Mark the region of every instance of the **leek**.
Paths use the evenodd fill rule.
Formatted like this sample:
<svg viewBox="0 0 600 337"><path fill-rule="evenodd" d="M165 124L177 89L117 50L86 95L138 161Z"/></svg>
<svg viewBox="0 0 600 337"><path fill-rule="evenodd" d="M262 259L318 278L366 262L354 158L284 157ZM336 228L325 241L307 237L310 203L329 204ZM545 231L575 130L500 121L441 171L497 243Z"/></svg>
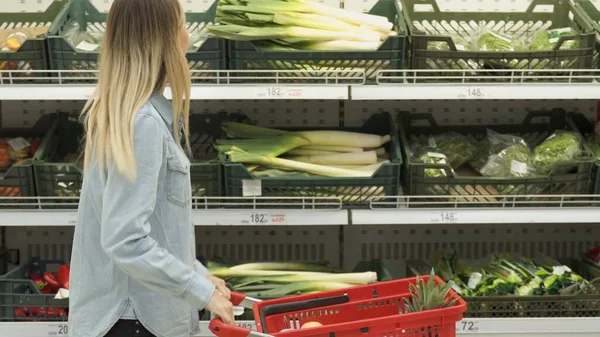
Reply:
<svg viewBox="0 0 600 337"><path fill-rule="evenodd" d="M377 274L374 272L365 272L361 273L329 273L306 275L308 276L295 274L291 275L281 275L277 276L269 275L254 276L237 279L236 284L238 288L262 283L286 284L303 281L326 282L336 282L357 285L361 285L373 283L377 281Z"/></svg>
<svg viewBox="0 0 600 337"><path fill-rule="evenodd" d="M250 263L238 265L232 267L229 269L236 270L283 270L298 271L321 272L331 273L334 272L339 272L339 269L329 267L315 264L295 262L261 262L257 263Z"/></svg>
<svg viewBox="0 0 600 337"><path fill-rule="evenodd" d="M317 145L316 145L312 145L310 146L302 147L301 149L319 150L333 152L364 152L363 148L354 147L340 146Z"/></svg>
<svg viewBox="0 0 600 337"><path fill-rule="evenodd" d="M232 162L251 164L257 164L259 165L285 169L291 169L303 172L330 177L366 177L371 175L363 172L341 169L320 165L300 162L279 158L268 157L263 155L255 154L246 152L240 149L235 149L228 153Z"/></svg>
<svg viewBox="0 0 600 337"><path fill-rule="evenodd" d="M353 285L344 283L332 282L312 282L307 280L305 281L279 286L266 291L248 292L244 293L248 296L258 298L277 298L292 295L296 295L308 292L324 291L337 290L352 287Z"/></svg>
<svg viewBox="0 0 600 337"><path fill-rule="evenodd" d="M367 151L369 152L349 153L342 153L326 155L308 156L301 156L289 157L288 159L301 162L323 165L333 165L337 164L342 165L369 165L377 163L377 155L375 151Z"/></svg>

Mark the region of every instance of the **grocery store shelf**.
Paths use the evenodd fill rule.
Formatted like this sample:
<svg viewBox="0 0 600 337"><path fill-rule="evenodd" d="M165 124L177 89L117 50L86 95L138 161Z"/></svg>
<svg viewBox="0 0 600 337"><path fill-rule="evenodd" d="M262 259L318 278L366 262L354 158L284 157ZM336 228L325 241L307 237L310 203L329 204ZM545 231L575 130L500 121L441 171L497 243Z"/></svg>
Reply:
<svg viewBox="0 0 600 337"><path fill-rule="evenodd" d="M351 224L356 225L378 225L389 224L393 225L434 224L504 224L537 223L545 224L556 223L598 223L598 218L600 214L600 197L592 195L550 195L522 196L513 196L434 196L406 196L378 198L371 201L370 210L351 210Z"/></svg>
<svg viewBox="0 0 600 337"><path fill-rule="evenodd" d="M349 84L355 84L359 85L364 84L365 76L364 71L357 71L347 72L343 71L311 72L291 70L287 71L192 71L192 82L191 99L198 100L298 100L347 100L349 96ZM0 80L0 100L87 100L92 96L97 76L95 71L3 71ZM168 87L164 95L170 98L170 93Z"/></svg>
<svg viewBox="0 0 600 337"><path fill-rule="evenodd" d="M275 198L263 197L237 198L233 197L207 197L193 199L193 223L197 226L231 226L274 225L348 225L348 211L342 209L342 202L340 198L300 197L279 197ZM0 198L0 226L74 226L76 222L77 198Z"/></svg>
<svg viewBox="0 0 600 337"><path fill-rule="evenodd" d="M457 324L457 336L484 337L521 337L525 336L530 337L598 337L600 333L600 318L562 318L554 317L552 318L485 318L465 319ZM13 337L68 337L68 325L64 322L2 322L0 326L0 336ZM199 333L194 337L214 337L208 327L208 321L201 321ZM245 328L256 329L255 323L251 321L238 321L237 325Z"/></svg>
<svg viewBox="0 0 600 337"><path fill-rule="evenodd" d="M491 100L514 99L551 99L555 100L596 99L600 98L600 70L477 70L420 70L398 71L382 70L377 73L374 84L367 84L367 76L364 71L306 71L302 70L202 71L193 70L191 98L195 100L398 100ZM91 97L97 77L94 71L21 71L3 71L0 77L0 100L86 100ZM171 96L167 88L166 97Z"/></svg>
<svg viewBox="0 0 600 337"><path fill-rule="evenodd" d="M517 71L495 70L466 71L462 70L422 70L396 71L382 70L377 74L376 85L352 85L351 94L353 100L486 100L529 99L598 99L600 95L600 72L595 70L521 70Z"/></svg>
<svg viewBox="0 0 600 337"><path fill-rule="evenodd" d="M340 198L330 197L206 197L193 199L193 221L196 226L309 225L387 225L444 224L510 224L533 223L549 224L554 223L597 223L600 212L600 196L590 195L548 195L516 196L472 197L458 196L415 196L375 197L370 204L370 208L346 210ZM76 222L77 198L41 198L0 198L0 226L74 226Z"/></svg>

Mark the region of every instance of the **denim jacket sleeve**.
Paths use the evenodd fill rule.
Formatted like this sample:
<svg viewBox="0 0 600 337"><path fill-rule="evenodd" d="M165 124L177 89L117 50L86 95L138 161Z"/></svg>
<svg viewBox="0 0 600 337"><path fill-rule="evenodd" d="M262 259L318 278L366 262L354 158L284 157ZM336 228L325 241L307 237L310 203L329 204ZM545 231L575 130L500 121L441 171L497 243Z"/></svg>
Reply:
<svg viewBox="0 0 600 337"><path fill-rule="evenodd" d="M196 272L197 272L203 276L207 276L211 275L211 274L204 265L203 265L198 261L196 259L195 264L195 268Z"/></svg>
<svg viewBox="0 0 600 337"><path fill-rule="evenodd" d="M101 217L101 244L107 255L121 269L132 278L154 291L181 298L196 308L201 309L205 307L214 292L214 286L197 267L184 263L158 244L150 235L150 226L148 220L154 210L156 201L159 175L164 162L165 131L158 118L141 110L136 114L134 125L134 145L137 174L136 182L132 182L120 174L112 164L107 171L106 192L103 196L103 207Z"/></svg>

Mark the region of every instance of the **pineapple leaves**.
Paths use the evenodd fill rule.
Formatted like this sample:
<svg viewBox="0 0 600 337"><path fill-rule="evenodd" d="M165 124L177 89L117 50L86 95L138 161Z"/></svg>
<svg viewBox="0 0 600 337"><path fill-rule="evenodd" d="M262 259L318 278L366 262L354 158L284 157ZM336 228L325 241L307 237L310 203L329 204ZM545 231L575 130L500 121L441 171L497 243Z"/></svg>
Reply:
<svg viewBox="0 0 600 337"><path fill-rule="evenodd" d="M404 298L405 310L408 313L451 307L456 303L458 299L449 297L450 291L452 287L451 283L443 285L435 283L435 273L433 268L426 283L422 277L417 276L415 284L409 284L409 290L411 295L410 298Z"/></svg>

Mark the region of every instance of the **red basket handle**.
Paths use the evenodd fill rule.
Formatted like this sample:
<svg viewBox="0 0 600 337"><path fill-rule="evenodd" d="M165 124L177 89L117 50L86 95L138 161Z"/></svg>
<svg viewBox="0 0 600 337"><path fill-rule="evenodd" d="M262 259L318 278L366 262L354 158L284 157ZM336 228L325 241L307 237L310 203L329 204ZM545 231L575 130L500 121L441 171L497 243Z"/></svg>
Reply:
<svg viewBox="0 0 600 337"><path fill-rule="evenodd" d="M261 302L259 299L248 297L244 294L235 292L231 292L231 296L230 300L233 305L236 306L243 307L248 309L252 309L254 304Z"/></svg>
<svg viewBox="0 0 600 337"><path fill-rule="evenodd" d="M209 324L209 328L212 333L218 337L240 337L259 336L264 337L269 335L258 333L250 329L246 328L242 328L237 326L225 324L220 318L216 318L211 320Z"/></svg>

